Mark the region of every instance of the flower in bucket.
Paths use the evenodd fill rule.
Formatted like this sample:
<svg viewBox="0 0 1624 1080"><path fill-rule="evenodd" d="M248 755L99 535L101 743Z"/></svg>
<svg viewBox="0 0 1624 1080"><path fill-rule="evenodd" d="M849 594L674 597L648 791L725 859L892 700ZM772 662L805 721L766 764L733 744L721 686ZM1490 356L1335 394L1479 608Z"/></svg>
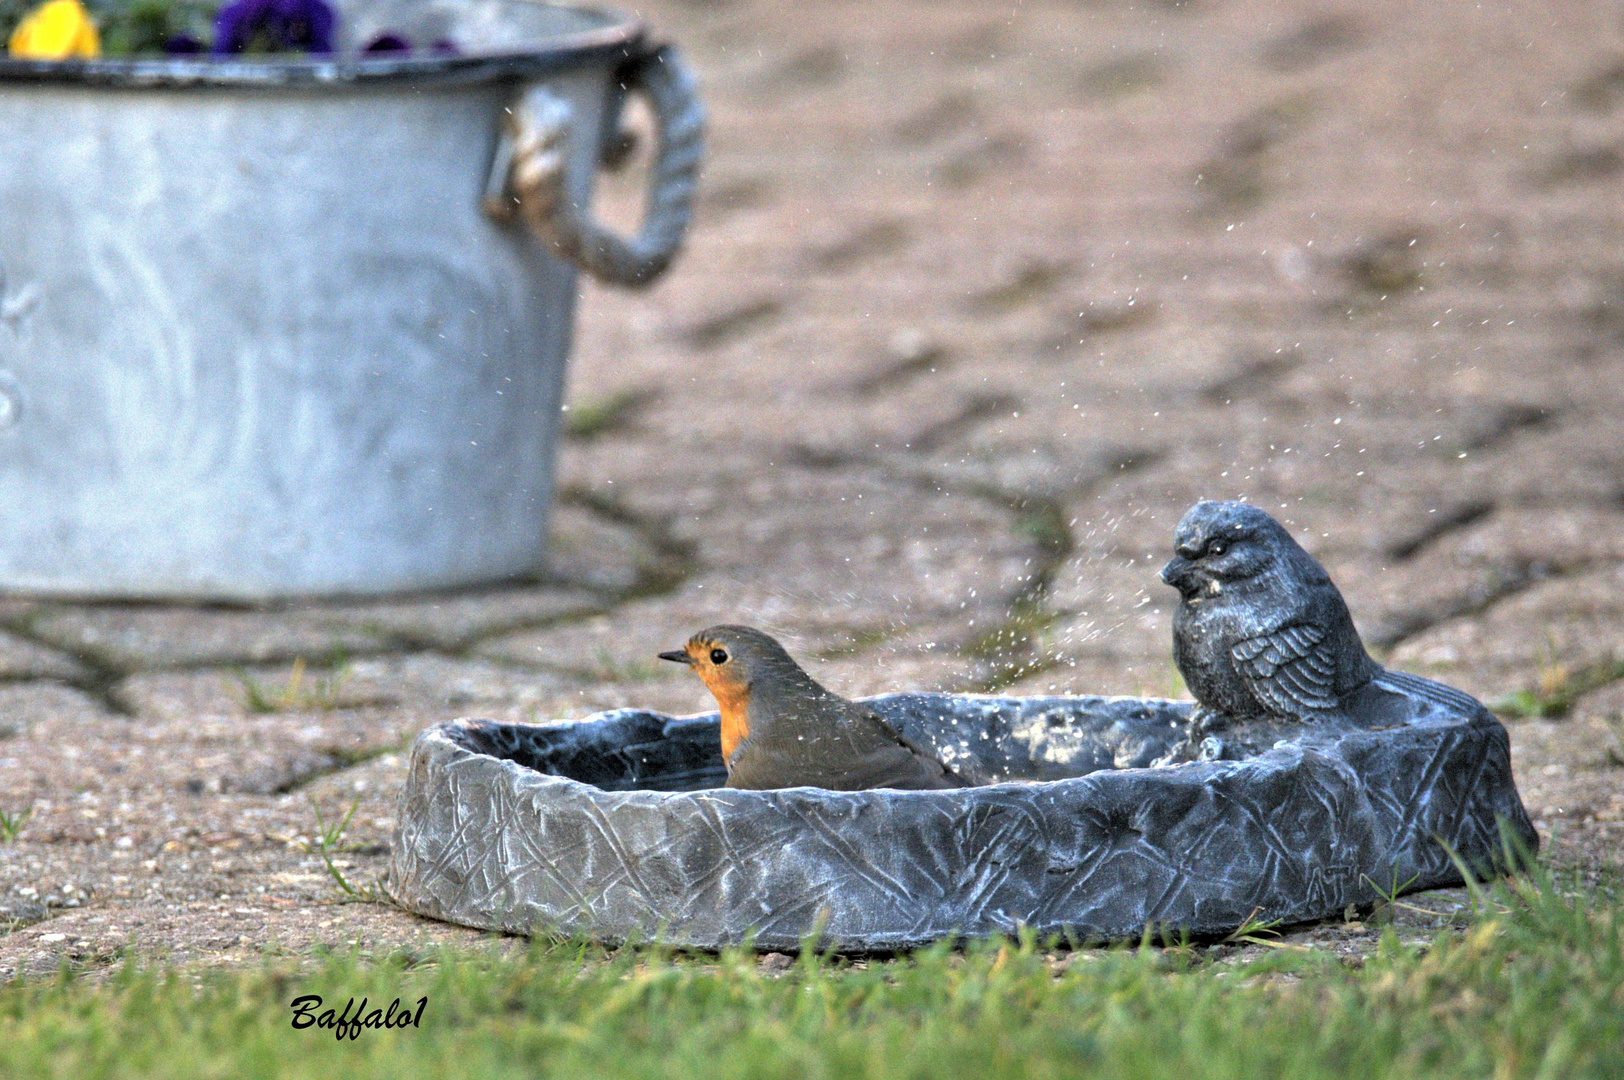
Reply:
<svg viewBox="0 0 1624 1080"><path fill-rule="evenodd" d="M336 19L332 8L323 0L236 0L221 8L215 18L213 52L217 55L299 52L328 53L333 51L332 37Z"/></svg>
<svg viewBox="0 0 1624 1080"><path fill-rule="evenodd" d="M36 59L94 58L100 55L101 47L96 25L78 0L50 0L21 20L11 35L8 44L8 52L12 57Z"/></svg>
<svg viewBox="0 0 1624 1080"><path fill-rule="evenodd" d="M103 54L108 57L129 56L148 56L207 51L201 40L213 18L214 6L201 0L100 0L92 6L102 38Z"/></svg>
<svg viewBox="0 0 1624 1080"><path fill-rule="evenodd" d="M338 19L329 0L232 0L221 6L217 0L48 0L42 6L31 7L38 0L0 0L0 41L9 37L11 56L39 59L181 56L211 53L222 61L245 55L332 53ZM378 57L405 56L417 51L413 43L399 33L385 31L360 48L356 55ZM441 38L427 47L429 55L457 56L455 44Z"/></svg>

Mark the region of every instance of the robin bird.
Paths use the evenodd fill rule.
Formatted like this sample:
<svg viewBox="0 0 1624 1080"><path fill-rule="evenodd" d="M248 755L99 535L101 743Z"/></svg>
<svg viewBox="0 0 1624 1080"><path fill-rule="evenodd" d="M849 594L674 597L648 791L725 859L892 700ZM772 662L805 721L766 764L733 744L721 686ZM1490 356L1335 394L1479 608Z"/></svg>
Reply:
<svg viewBox="0 0 1624 1080"><path fill-rule="evenodd" d="M1200 501L1185 514L1175 530L1175 556L1160 573L1164 582L1180 591L1181 600L1173 619L1173 654L1178 669L1201 706L1191 724L1195 734L1257 719L1315 722L1350 710L1352 698L1385 671L1367 654L1341 594L1321 566L1268 513L1242 502Z"/></svg>
<svg viewBox="0 0 1624 1080"><path fill-rule="evenodd" d="M659 658L689 665L718 701L721 720L721 744L730 788L771 789L806 785L844 791L880 788L943 789L970 786L946 766L899 733L872 709L834 694L810 677L772 636L746 626L717 625L692 636L683 649L660 653Z"/></svg>

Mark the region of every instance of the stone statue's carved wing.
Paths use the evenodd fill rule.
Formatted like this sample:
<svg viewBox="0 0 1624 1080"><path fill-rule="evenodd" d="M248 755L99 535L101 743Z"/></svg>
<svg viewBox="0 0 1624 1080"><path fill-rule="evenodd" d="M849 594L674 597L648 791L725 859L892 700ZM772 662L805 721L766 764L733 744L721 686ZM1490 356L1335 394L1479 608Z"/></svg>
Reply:
<svg viewBox="0 0 1624 1080"><path fill-rule="evenodd" d="M1322 626L1299 623L1285 626L1271 633L1244 640L1232 647L1231 654L1237 669L1257 698L1269 711L1281 716L1302 718L1306 715L1329 711L1336 707L1336 659L1328 641L1328 631Z"/></svg>

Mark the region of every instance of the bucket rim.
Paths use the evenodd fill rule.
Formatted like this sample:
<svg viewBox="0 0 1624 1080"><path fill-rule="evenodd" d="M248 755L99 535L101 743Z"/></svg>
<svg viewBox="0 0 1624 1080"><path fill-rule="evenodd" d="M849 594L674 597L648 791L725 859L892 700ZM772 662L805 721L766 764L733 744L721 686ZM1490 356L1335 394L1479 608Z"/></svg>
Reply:
<svg viewBox="0 0 1624 1080"><path fill-rule="evenodd" d="M399 56L362 54L222 59L207 55L158 58L33 60L0 56L0 85L50 84L104 89L322 89L409 83L415 85L459 85L531 79L574 68L631 59L643 45L646 29L641 19L605 8L571 6L571 10L603 18L605 25L551 36L532 48L488 50L456 55Z"/></svg>

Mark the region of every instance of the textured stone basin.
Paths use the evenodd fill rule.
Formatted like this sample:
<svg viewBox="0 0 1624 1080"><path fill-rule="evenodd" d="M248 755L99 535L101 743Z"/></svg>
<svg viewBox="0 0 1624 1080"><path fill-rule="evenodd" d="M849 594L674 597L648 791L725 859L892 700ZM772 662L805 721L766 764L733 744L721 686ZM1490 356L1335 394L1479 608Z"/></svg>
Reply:
<svg viewBox="0 0 1624 1080"><path fill-rule="evenodd" d="M500 931L580 933L613 942L637 937L711 948L753 939L758 948L792 948L817 929L837 948L881 951L949 936L1006 933L1023 926L1098 940L1138 937L1147 925L1202 934L1228 933L1251 917L1296 922L1338 915L1399 883L1412 890L1460 883L1445 844L1471 863L1492 864L1502 849L1498 818L1531 846L1536 838L1513 785L1505 730L1479 703L1440 684L1391 674L1376 684L1388 700L1379 726L1323 725L1237 734L1217 759L1149 767L1185 741L1190 704L1153 699L1078 697L1019 698L909 693L868 699L873 708L981 786L953 791L724 790L716 714L684 718L626 709L574 724L524 725L458 719L423 732L414 745L386 887L400 905L429 917Z"/></svg>

